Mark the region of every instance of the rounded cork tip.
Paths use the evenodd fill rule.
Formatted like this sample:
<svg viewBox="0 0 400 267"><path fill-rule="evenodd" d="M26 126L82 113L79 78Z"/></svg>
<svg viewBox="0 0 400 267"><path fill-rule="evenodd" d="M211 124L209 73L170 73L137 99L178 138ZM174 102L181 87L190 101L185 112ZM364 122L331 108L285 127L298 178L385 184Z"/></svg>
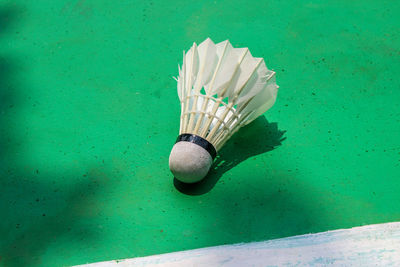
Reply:
<svg viewBox="0 0 400 267"><path fill-rule="evenodd" d="M199 181L203 179L207 174L213 162L213 160L209 152L202 147L196 144L190 142L183 141L176 143L172 149L169 159L169 167L175 178L182 182L187 183L194 183Z"/></svg>

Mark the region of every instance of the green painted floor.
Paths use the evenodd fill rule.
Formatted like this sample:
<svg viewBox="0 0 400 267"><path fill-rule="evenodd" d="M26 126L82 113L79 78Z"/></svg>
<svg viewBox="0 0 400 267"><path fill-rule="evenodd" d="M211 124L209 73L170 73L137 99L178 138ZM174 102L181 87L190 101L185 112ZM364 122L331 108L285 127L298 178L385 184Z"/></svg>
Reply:
<svg viewBox="0 0 400 267"><path fill-rule="evenodd" d="M382 222L400 221L400 35L400 1L235 1L108 1L0 0L0 266L58 266L148 255L229 243L256 241ZM178 133L180 112L175 80L183 49L188 49L193 41L200 42L209 36L217 43L228 38L234 46L249 46L253 55L266 58L267 66L275 70L280 88L276 105L262 117L236 135L221 153L221 159L206 181L196 187L186 187L174 181L168 169L168 155Z"/></svg>

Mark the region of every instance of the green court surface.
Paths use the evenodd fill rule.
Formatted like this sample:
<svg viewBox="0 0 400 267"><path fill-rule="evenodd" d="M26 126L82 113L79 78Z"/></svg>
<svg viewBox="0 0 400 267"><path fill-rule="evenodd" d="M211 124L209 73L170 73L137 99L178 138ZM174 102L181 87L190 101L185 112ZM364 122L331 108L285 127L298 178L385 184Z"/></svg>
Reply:
<svg viewBox="0 0 400 267"><path fill-rule="evenodd" d="M133 257L232 243L256 241L377 223L400 221L400 34L400 5L398 1L171 1L97 1L14 0L0 2L0 266L59 266ZM221 157L206 180L195 187L188 187L173 181L168 168L169 153L178 134L180 109L175 80L183 50L189 49L193 41L199 43L208 37L217 43L228 38L235 47L249 47L252 55L265 58L268 67L275 70L280 88L276 105L256 121L240 131L221 152Z"/></svg>

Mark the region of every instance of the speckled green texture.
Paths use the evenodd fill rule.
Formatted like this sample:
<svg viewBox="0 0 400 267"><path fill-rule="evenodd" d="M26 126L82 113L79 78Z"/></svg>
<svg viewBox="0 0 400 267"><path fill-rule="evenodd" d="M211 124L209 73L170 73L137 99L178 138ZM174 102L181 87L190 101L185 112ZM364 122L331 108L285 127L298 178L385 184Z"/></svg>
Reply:
<svg viewBox="0 0 400 267"><path fill-rule="evenodd" d="M12 0L0 3L0 266L60 266L162 253L230 243L256 241L341 228L400 220L400 82L399 1L235 1L97 1ZM185 187L173 180L168 167L168 157L179 129L179 105L174 77L182 58L182 50L190 47L193 41L200 42L209 36L217 42L229 39L235 47L248 46L254 56L265 57L268 66L276 71L280 89L277 102L272 109L238 134L221 153L222 157L206 181L196 187Z"/></svg>

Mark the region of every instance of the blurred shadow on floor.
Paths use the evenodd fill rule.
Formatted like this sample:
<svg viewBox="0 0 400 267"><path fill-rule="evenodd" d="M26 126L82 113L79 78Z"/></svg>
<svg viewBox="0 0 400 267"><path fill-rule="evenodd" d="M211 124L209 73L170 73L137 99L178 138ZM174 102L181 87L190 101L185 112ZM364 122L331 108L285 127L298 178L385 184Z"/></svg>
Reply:
<svg viewBox="0 0 400 267"><path fill-rule="evenodd" d="M61 179L76 181L76 176L67 177L36 175L41 177L30 177L27 173L22 172L11 176L3 182L4 186L0 190L0 200L4 205L0 210L3 221L0 225L0 230L2 238L0 245L1 258L0 265L21 267L42 265L41 258L52 245L64 240L77 244L81 242L87 244L99 238L99 229L94 228L90 222L102 209L101 197L103 191L110 187L111 180L105 175L95 175L86 177L80 182L75 182L68 186L47 182ZM63 257L73 256L66 251Z"/></svg>
<svg viewBox="0 0 400 267"><path fill-rule="evenodd" d="M23 120L27 118L23 110L30 104L26 99L29 95L29 90L24 83L24 77L25 62L22 56L10 48L0 51L0 218L0 266L40 266L48 264L41 262L41 256L46 253L47 249L62 239L72 240L76 245L80 242L87 244L99 237L96 230L87 222L101 207L100 199L103 191L111 186L105 170L101 170L96 166L86 166L87 173L81 173L64 166L57 166L61 173L51 173L45 170L32 169L25 153L24 147L28 143L25 139L26 135ZM2 45L14 38L14 26L22 23L21 12L15 4L6 5L2 4L0 8L0 41Z"/></svg>
<svg viewBox="0 0 400 267"><path fill-rule="evenodd" d="M279 130L277 122L269 123L265 117L261 116L251 123L238 131L225 145L221 150L206 178L197 183L191 184L182 183L174 177L174 185L176 189L185 194L190 195L200 195L209 192L223 175L225 173L243 161L251 157L268 152L281 145L286 138L284 135L286 131Z"/></svg>

